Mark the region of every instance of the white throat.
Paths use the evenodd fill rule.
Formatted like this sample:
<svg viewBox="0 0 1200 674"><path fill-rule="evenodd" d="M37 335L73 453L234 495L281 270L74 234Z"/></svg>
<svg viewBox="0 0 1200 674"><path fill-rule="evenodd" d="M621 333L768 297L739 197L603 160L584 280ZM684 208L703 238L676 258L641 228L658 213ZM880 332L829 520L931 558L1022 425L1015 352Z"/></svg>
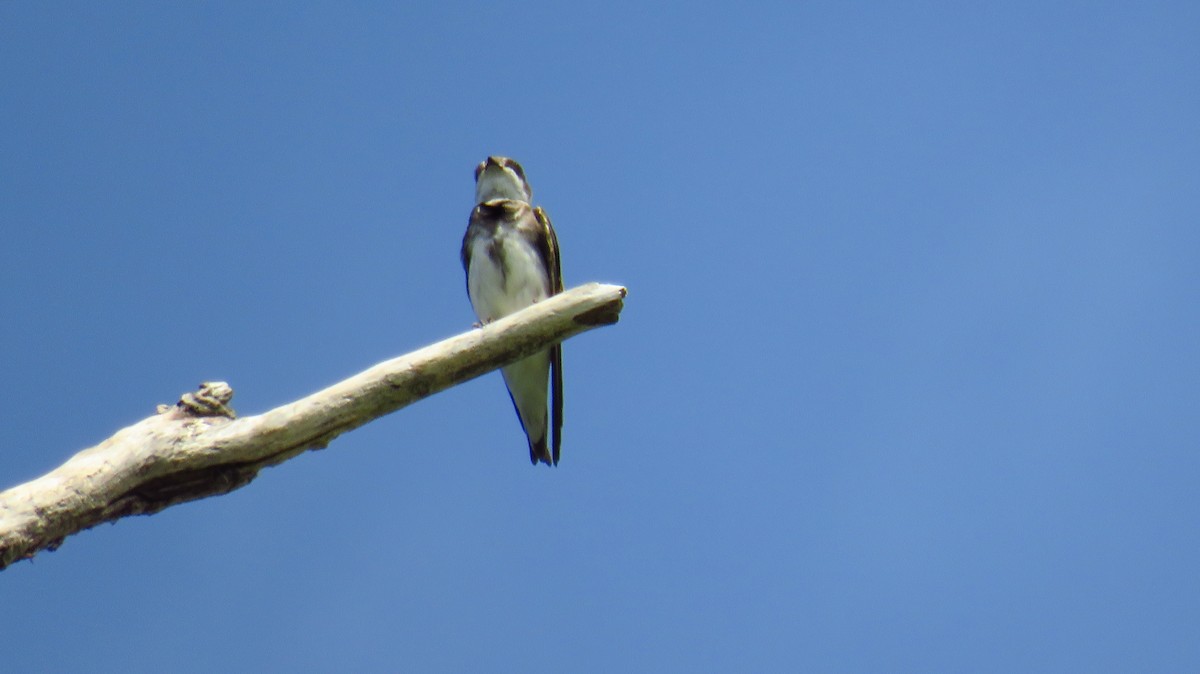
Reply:
<svg viewBox="0 0 1200 674"><path fill-rule="evenodd" d="M510 199L528 203L532 195L526 184L519 178L515 172L507 168L492 166L483 171L479 176L476 186L476 204L495 199Z"/></svg>

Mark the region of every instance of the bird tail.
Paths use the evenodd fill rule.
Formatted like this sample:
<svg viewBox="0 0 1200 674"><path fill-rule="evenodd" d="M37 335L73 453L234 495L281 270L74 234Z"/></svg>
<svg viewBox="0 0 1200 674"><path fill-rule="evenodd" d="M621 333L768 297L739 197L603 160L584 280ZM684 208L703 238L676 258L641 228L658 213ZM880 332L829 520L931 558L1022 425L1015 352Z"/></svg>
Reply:
<svg viewBox="0 0 1200 674"><path fill-rule="evenodd" d="M541 438L536 441L532 440L529 442L531 463L536 466L540 462L550 465L554 465L545 434L543 434Z"/></svg>

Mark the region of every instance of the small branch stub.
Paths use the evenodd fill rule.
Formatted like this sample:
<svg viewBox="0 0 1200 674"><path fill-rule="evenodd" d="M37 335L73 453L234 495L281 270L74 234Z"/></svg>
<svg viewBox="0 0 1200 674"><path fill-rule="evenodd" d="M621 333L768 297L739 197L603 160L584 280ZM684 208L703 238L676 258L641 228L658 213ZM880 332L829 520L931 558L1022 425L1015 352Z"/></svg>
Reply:
<svg viewBox="0 0 1200 674"><path fill-rule="evenodd" d="M236 418L236 413L228 405L233 396L233 389L225 382L205 382L200 384L199 389L196 393L185 393L175 405L171 406L159 404L156 411L161 414L177 411L188 416L222 416L231 419Z"/></svg>

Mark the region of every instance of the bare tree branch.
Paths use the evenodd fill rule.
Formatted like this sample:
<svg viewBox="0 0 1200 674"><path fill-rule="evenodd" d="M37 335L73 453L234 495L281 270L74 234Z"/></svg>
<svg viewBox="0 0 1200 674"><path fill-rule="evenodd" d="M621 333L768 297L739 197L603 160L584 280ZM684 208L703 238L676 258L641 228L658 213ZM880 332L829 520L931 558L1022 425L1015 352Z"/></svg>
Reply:
<svg viewBox="0 0 1200 674"><path fill-rule="evenodd" d="M122 430L95 447L81 451L57 469L37 479L0 493L0 570L43 549L57 549L65 537L104 522L131 515L155 513L174 504L229 492L250 483L262 468L280 463L310 449L323 448L338 435L428 396L539 351L556 342L618 320L626 292L623 287L593 283L574 288L486 326L384 362L314 394L256 416L235 419L228 405L233 390L223 383L204 384L198 393L185 395L176 406L160 406L160 413Z"/></svg>

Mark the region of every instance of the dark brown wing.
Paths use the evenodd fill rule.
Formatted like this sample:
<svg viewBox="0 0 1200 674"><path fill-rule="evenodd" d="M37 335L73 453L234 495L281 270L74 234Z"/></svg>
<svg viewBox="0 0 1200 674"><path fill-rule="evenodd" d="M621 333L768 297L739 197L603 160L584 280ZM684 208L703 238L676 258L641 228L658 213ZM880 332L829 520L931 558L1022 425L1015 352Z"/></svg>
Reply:
<svg viewBox="0 0 1200 674"><path fill-rule="evenodd" d="M557 294L563 291L563 287L558 240L549 218L544 209L537 206L534 210L534 214L545 235L545 251L542 251L547 263L547 267L551 272L551 294Z"/></svg>
<svg viewBox="0 0 1200 674"><path fill-rule="evenodd" d="M479 209L477 207L473 209L468 221L468 226L464 234L460 251L460 258L465 272L469 272L471 253L471 245L479 229L475 225L476 218L479 217Z"/></svg>
<svg viewBox="0 0 1200 674"><path fill-rule="evenodd" d="M558 463L560 457L563 410L563 386L562 347L560 342L551 348L550 357L552 373L551 377L552 437L552 458L554 465ZM540 249L550 274L551 295L563 292L563 285L559 247L557 237L550 220L543 208L537 207L533 212L542 230Z"/></svg>

